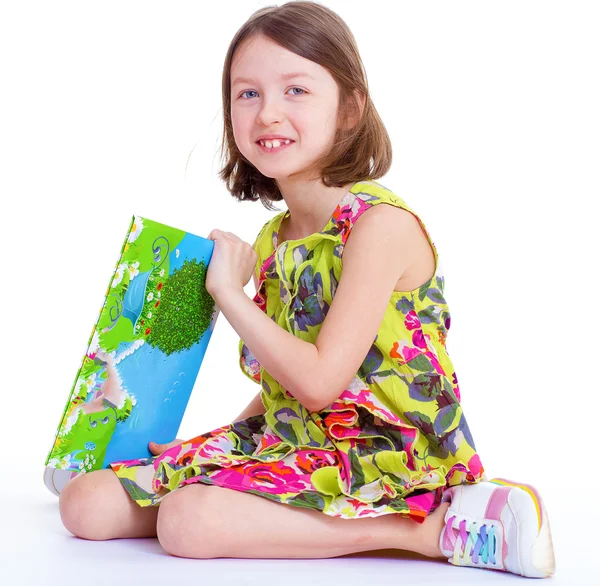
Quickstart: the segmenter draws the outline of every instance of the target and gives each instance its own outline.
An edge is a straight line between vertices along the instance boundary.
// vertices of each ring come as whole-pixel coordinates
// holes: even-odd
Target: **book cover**
[[[219,312],[218,307],[205,289],[206,274],[214,246],[214,241],[138,216],[133,216],[96,322],[92,330],[45,465],[44,482],[51,492],[58,495],[67,481],[79,474],[109,467],[109,462],[153,456],[148,449],[148,441],[164,443],[176,437]]]

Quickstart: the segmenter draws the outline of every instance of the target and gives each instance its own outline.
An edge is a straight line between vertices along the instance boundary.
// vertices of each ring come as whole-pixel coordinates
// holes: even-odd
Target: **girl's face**
[[[238,48],[233,58],[231,70],[231,118],[236,145],[241,153],[264,175],[270,178],[285,180],[290,174],[307,168],[320,156],[329,150],[335,136],[337,124],[338,87],[333,77],[325,68],[286,49],[262,37],[255,37]],[[281,135],[293,141],[289,146],[268,152],[257,142],[261,135],[271,133]]]

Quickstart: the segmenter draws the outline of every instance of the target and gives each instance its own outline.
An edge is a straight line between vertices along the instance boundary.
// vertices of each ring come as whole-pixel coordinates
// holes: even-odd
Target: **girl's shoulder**
[[[321,233],[326,237],[338,238],[345,243],[353,224],[365,210],[378,204],[385,203],[400,207],[419,217],[405,200],[376,180],[365,180],[354,183],[338,207],[328,225],[329,229]],[[260,229],[252,246],[258,256],[257,267],[262,266],[262,262],[272,254],[277,240],[277,230],[286,211],[286,209],[276,214],[264,223]]]
[[[414,213],[414,212],[404,199],[400,197],[394,192],[375,180],[357,182],[352,189],[356,198],[361,200],[370,207],[377,204],[386,203],[400,207]],[[358,206],[359,214],[363,211],[362,206]]]

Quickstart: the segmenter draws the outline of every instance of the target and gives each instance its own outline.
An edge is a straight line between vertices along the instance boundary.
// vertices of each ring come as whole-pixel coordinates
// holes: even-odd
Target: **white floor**
[[[4,484],[0,488],[3,506],[0,545],[0,583],[4,586],[41,584],[66,586],[75,585],[118,584],[137,585],[170,584],[179,573],[179,583],[255,585],[285,582],[286,586],[340,583],[346,585],[375,586],[425,584],[429,585],[507,583],[524,584],[523,578],[507,573],[468,568],[457,568],[447,562],[430,560],[407,552],[382,551],[361,553],[337,558],[284,560],[274,559],[231,559],[199,560],[179,558],[167,554],[156,539],[121,539],[95,542],[74,537],[61,524],[58,508],[58,497],[52,495],[43,484],[40,470],[36,469],[29,478],[22,478],[19,486]],[[557,562],[557,572],[549,583],[581,586],[600,584],[600,579],[592,564],[592,542],[596,543],[600,517],[597,511],[571,513],[566,509],[549,511]],[[570,503],[577,510],[580,503]]]

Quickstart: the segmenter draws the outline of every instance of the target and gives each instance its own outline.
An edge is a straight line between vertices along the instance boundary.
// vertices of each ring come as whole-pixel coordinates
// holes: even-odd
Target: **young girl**
[[[208,237],[216,241],[206,280],[207,289],[240,338],[240,368],[261,390],[234,422],[190,439],[149,446],[154,457],[110,463],[110,468],[75,477],[60,494],[60,514],[65,527],[80,538],[101,539],[157,536],[164,548],[175,556],[201,558],[224,557],[323,558],[385,548],[410,550],[457,565],[502,570],[532,577],[546,577],[554,573],[554,557],[547,512],[538,492],[532,486],[500,479],[487,480],[461,406],[457,378],[445,344],[451,321],[436,249],[419,216],[399,197],[377,181],[391,166],[391,142],[373,104],[353,35],[337,14],[317,3],[297,1],[258,10],[238,31],[228,49],[223,73],[224,141],[228,160],[220,175],[235,198],[259,200],[271,210],[271,202],[285,200],[288,209],[264,224],[252,247],[231,233],[214,229]],[[257,294],[251,301],[242,290],[253,275]]]

